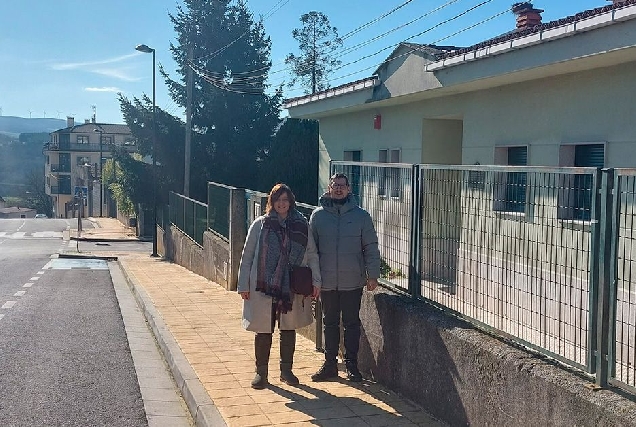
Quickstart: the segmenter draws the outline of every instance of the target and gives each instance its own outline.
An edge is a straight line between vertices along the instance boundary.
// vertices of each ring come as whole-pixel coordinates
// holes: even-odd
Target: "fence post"
[[[600,215],[598,248],[599,254],[597,290],[596,321],[596,352],[595,356],[596,372],[596,385],[603,388],[608,384],[609,362],[608,358],[609,350],[610,292],[611,271],[614,265],[612,257],[613,221],[613,211],[614,169],[602,169],[602,181],[600,191]],[[598,185],[595,189],[598,195]]]
[[[421,295],[421,275],[420,239],[421,211],[420,206],[421,200],[420,196],[422,192],[420,186],[420,169],[418,165],[413,165],[412,169],[411,184],[411,199],[412,203],[411,210],[411,222],[410,245],[408,286],[410,295],[414,298],[419,298]]]
[[[229,237],[230,253],[228,277],[226,278],[228,282],[228,290],[237,290],[238,273],[241,255],[247,232],[245,220],[246,215],[245,190],[234,188],[230,190],[229,220]]]

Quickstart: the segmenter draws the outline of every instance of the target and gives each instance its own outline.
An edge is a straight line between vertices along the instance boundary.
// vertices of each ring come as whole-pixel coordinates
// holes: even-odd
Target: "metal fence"
[[[423,300],[465,319],[484,329],[510,339],[594,375],[598,385],[613,384],[636,393],[636,235],[635,231],[636,170],[618,169],[478,166],[406,165],[351,162],[331,162],[331,173],[346,172],[362,207],[370,213],[377,229],[382,257],[382,282],[389,287]]]
[[[203,246],[203,234],[207,227],[207,205],[195,200],[170,191],[169,197],[170,215],[170,222],[193,240],[199,245]]]
[[[231,191],[237,188],[213,182],[208,182],[208,203],[207,208],[208,228],[220,236],[229,241],[230,213],[231,195]]]

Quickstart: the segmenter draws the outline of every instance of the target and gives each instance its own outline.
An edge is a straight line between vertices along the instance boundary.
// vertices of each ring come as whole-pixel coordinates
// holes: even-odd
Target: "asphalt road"
[[[41,219],[0,220],[0,426],[146,426],[147,422],[142,399],[116,296],[106,262],[93,260],[80,262],[76,260],[50,259],[50,255],[69,245],[59,237],[36,237],[68,228],[66,220]]]

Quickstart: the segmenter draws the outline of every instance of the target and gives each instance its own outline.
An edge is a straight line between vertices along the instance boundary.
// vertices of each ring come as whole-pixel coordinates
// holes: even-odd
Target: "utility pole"
[[[185,153],[184,157],[185,161],[184,170],[184,195],[189,198],[190,176],[191,144],[192,116],[192,103],[193,81],[193,72],[192,67],[193,53],[193,49],[191,46],[188,51],[188,69],[186,87],[186,93],[187,97],[186,104],[186,118],[185,141]]]

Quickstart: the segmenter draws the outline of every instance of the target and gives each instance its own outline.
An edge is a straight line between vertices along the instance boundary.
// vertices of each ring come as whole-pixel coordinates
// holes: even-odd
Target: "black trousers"
[[[356,364],[360,343],[361,325],[359,314],[363,289],[359,289],[348,291],[329,290],[321,292],[320,296],[322,304],[323,320],[325,340],[325,359],[327,363],[336,363],[337,354],[340,341],[340,322],[341,316],[344,330],[345,362]]]

